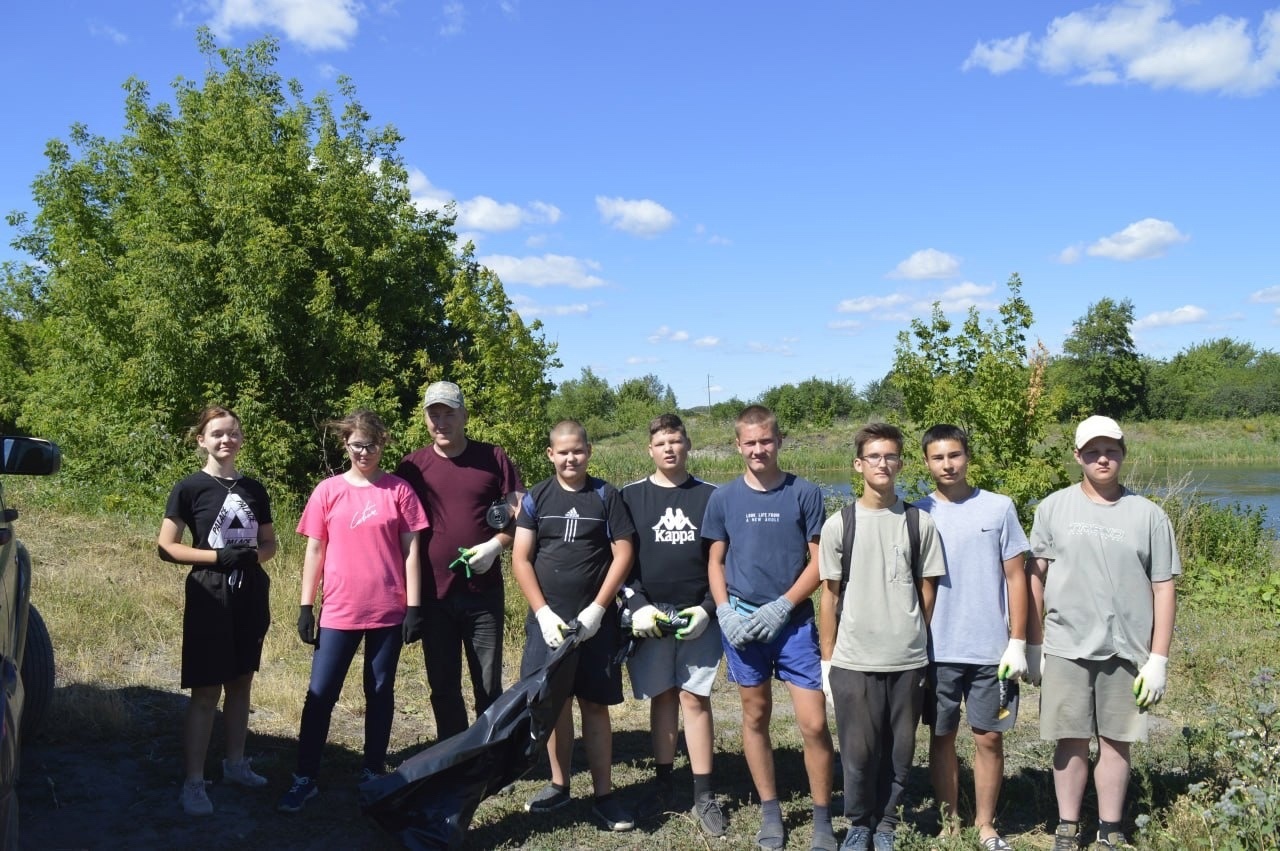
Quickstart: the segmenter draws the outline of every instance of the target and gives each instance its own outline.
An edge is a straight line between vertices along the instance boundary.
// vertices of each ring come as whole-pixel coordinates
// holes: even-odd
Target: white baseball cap
[[[1087,418],[1078,425],[1075,434],[1075,446],[1077,450],[1083,448],[1090,440],[1100,437],[1107,437],[1122,441],[1124,436],[1120,427],[1115,420],[1109,417],[1099,415],[1095,415]]]

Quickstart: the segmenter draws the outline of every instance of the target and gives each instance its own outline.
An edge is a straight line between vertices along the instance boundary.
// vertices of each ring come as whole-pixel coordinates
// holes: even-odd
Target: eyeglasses
[[[375,443],[360,443],[350,442],[345,445],[351,452],[359,454],[370,454],[380,451],[381,446]]]
[[[890,466],[899,464],[902,460],[902,456],[898,454],[872,454],[870,455],[861,456],[861,460],[874,467],[879,466],[882,462]]]

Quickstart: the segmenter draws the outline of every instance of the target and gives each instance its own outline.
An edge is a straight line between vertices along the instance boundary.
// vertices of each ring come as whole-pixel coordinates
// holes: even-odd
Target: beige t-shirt
[[[849,578],[831,662],[836,667],[854,671],[885,672],[908,670],[928,665],[927,628],[915,581],[922,578],[946,575],[945,557],[932,520],[926,512],[920,513],[920,575],[912,573],[910,542],[905,519],[905,505],[900,499],[892,508],[875,510],[856,505],[856,524]],[[842,512],[837,512],[823,524],[819,547],[819,569],[822,580],[840,579],[844,524]]]

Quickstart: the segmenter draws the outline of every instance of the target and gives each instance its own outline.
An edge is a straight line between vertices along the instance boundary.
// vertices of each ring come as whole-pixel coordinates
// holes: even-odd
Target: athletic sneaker
[[[672,810],[673,789],[671,784],[655,781],[651,790],[638,804],[636,810],[636,820],[647,821]]]
[[[314,778],[294,774],[291,788],[281,797],[277,809],[282,812],[295,813],[301,811],[306,802],[318,794],[318,786]]]
[[[1105,836],[1100,834],[1095,847],[1099,849],[1129,849],[1134,848],[1126,839],[1122,832],[1114,831]]]
[[[1079,824],[1061,823],[1055,829],[1053,851],[1076,851],[1079,847]]]
[[[386,776],[386,771],[375,771],[366,767],[361,769],[357,782],[359,784],[363,784],[380,778]]]
[[[635,823],[633,815],[624,807],[614,795],[610,794],[602,798],[597,798],[593,804],[592,815],[608,830],[617,832],[631,830]]]
[[[841,851],[869,851],[871,839],[871,830],[864,826],[851,826],[841,846]]]
[[[230,783],[252,788],[260,788],[268,785],[268,780],[252,770],[250,760],[246,757],[237,762],[231,762],[226,759],[222,759],[223,783]]]
[[[873,847],[875,851],[893,851],[895,844],[895,833],[890,831],[876,831],[873,836]]]
[[[185,781],[179,798],[184,811],[187,815],[196,816],[210,815],[213,811],[213,806],[207,795],[204,779]]]
[[[702,800],[696,802],[692,810],[692,814],[697,821],[702,831],[706,834],[713,837],[723,837],[727,832],[727,819],[715,797],[710,795]]]
[[[561,790],[549,783],[536,793],[525,805],[525,811],[533,813],[544,813],[557,810],[571,803],[571,796],[568,790]]]

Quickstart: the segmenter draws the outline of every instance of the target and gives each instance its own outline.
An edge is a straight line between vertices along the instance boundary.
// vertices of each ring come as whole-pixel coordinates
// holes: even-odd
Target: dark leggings
[[[364,750],[364,767],[379,773],[384,772],[394,710],[394,684],[402,643],[402,628],[398,625],[364,630],[343,630],[324,628],[319,629],[319,645],[314,653],[310,682],[302,713],[297,768],[298,775],[315,778],[318,774],[323,748],[327,738],[333,709],[340,695],[342,686],[361,640],[365,643],[363,681],[366,704]]]

